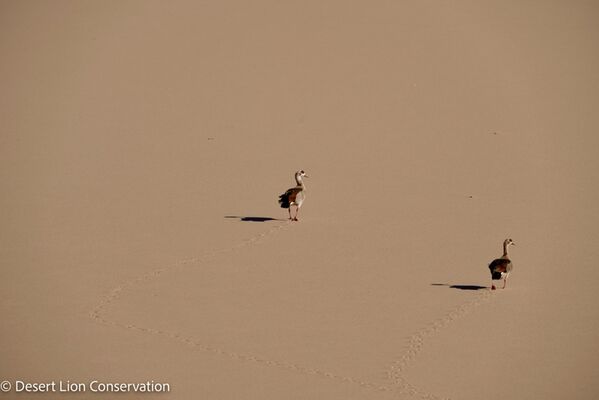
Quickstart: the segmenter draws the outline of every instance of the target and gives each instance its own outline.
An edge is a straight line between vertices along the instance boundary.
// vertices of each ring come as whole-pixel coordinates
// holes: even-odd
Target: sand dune
[[[39,398],[322,399],[594,399],[599,394],[599,316],[597,311],[599,194],[597,189],[599,105],[598,7],[590,2],[365,2],[351,5],[336,0],[292,5],[279,2],[7,2],[0,3],[0,101],[1,267],[0,381],[169,382],[169,394],[38,393]],[[308,171],[307,198],[297,223],[288,222],[276,199],[291,184],[296,169]],[[515,268],[506,290],[491,291],[487,264],[501,253],[501,242],[510,236],[518,243],[510,252]],[[26,398],[12,389],[4,398]]]

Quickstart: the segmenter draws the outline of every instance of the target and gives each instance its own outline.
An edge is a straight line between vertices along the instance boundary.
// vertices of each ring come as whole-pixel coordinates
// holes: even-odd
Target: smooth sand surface
[[[599,6],[593,1],[459,1],[291,2],[1,1],[0,8],[0,150],[1,269],[0,380],[47,381],[168,382],[170,394],[38,394],[36,398],[309,399],[596,399],[599,395],[599,267],[599,160]],[[297,169],[306,169],[308,195],[298,223],[290,223],[275,199],[292,184]],[[506,290],[491,291],[487,264],[501,253],[501,242],[509,236],[518,244],[510,252],[515,268]],[[0,398],[28,398],[11,392]]]

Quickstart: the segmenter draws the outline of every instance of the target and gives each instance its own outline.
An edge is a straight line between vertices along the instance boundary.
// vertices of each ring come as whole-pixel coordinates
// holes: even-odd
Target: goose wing
[[[298,187],[294,187],[296,188],[291,188],[286,191],[286,192],[279,196],[279,203],[282,208],[289,208],[292,203],[294,203],[298,194],[302,189]]]
[[[509,259],[505,258],[501,258],[493,260],[489,266],[491,273],[495,273],[508,272],[511,270],[511,262]]]

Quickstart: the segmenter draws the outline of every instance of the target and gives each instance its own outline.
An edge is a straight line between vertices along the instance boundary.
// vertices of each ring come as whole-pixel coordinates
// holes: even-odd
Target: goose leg
[[[289,220],[292,220],[291,213],[291,205],[288,209],[289,215]]]
[[[507,288],[506,287],[507,281],[507,277],[505,277],[504,280],[503,289]]]
[[[296,221],[298,221],[298,218],[297,218],[299,211],[299,207],[296,206],[296,212],[295,216],[293,220]]]

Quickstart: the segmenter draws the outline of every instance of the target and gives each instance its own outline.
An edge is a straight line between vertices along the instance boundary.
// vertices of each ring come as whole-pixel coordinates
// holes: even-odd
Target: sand
[[[309,399],[593,399],[599,396],[598,228],[599,68],[599,7],[593,2],[422,2],[310,2],[4,1],[0,3],[0,148],[1,272],[0,378],[14,385],[4,399],[30,397],[14,390],[15,382],[117,382],[166,382],[172,391],[161,394],[38,393],[36,398]],[[298,223],[289,223],[276,197],[291,185],[296,169],[308,171],[307,196]],[[515,267],[505,290],[491,291],[487,264],[501,253],[501,242],[509,236],[518,244],[510,252]]]

